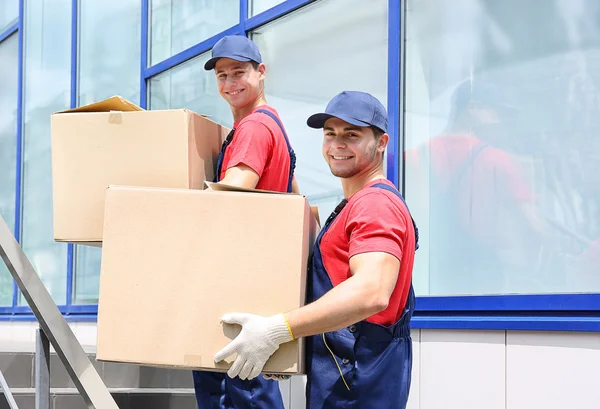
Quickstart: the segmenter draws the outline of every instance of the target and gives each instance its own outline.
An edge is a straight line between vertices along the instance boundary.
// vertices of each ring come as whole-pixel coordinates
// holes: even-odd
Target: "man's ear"
[[[386,133],[385,133],[378,139],[377,144],[378,142],[377,149],[378,151],[383,153],[385,150],[389,141],[389,135]]]
[[[265,79],[267,69],[265,64],[264,63],[260,63],[258,67],[258,70],[260,74],[260,79],[263,80]]]

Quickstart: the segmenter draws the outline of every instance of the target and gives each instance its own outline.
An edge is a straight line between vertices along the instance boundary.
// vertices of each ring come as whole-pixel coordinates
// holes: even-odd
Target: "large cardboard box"
[[[51,118],[54,221],[54,239],[57,241],[101,245],[102,237],[105,192],[109,184],[201,189],[205,180],[212,180],[221,143],[230,130],[207,118],[185,109],[154,111],[146,111],[117,96],[106,100],[82,107],[53,114]]]
[[[97,354],[97,360],[191,369],[225,371],[233,360],[215,365],[213,356],[239,333],[240,327],[222,324],[219,319],[226,312],[246,312],[267,316],[292,310],[304,305],[307,262],[318,231],[317,222],[306,199],[302,195],[252,192],[168,189],[112,186],[107,191],[104,236],[99,296]],[[281,346],[265,366],[265,373],[300,374],[304,372],[303,341],[296,341]]]

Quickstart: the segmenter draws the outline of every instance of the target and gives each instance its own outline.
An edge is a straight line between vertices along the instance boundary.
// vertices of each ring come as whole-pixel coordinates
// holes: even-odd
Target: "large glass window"
[[[387,106],[387,0],[364,1],[358,0],[329,0],[311,4],[254,31],[252,37],[259,47],[267,67],[266,90],[267,101],[279,112],[297,155],[297,177],[300,189],[314,206],[318,204],[321,218],[326,218],[343,197],[340,181],[332,175],[321,154],[322,132],[307,127],[306,120],[311,114],[323,111],[331,97],[344,90],[357,90],[371,93]],[[334,19],[330,16],[341,16],[345,18]]]
[[[58,304],[65,304],[67,255],[67,245],[53,242],[52,180],[51,176],[50,129],[50,114],[69,107],[70,97],[71,0],[25,0],[24,63],[24,167],[22,245],[29,259]]]
[[[19,0],[2,0],[0,3],[0,34],[12,24],[16,22],[18,18],[18,12]]]
[[[80,2],[79,32],[79,105],[85,105],[115,95],[119,95],[135,103],[139,103],[139,81],[141,2],[137,0],[106,0],[102,2]],[[76,246],[76,263],[72,303],[94,303],[98,301],[101,249],[87,246]]]
[[[215,35],[239,22],[239,0],[151,0],[151,23],[150,60],[153,65]]]
[[[16,139],[17,117],[18,69],[18,39],[15,33],[0,44],[0,89],[0,119],[0,215],[12,230],[14,227],[16,178]],[[0,260],[0,306],[12,305],[13,283],[12,278],[4,263]]]
[[[250,17],[261,13],[283,2],[285,0],[250,0]]]
[[[158,75],[150,80],[150,108],[156,110],[186,108],[203,115],[209,115],[212,120],[229,127],[233,126],[232,114],[228,105],[221,97],[217,89],[216,79],[214,73],[205,70],[204,65],[210,57],[210,52],[201,55],[166,72]]]
[[[600,3],[594,0],[517,1],[465,0],[447,2],[431,0],[408,0],[406,51],[406,198],[420,227],[422,244],[417,254],[415,284],[418,294],[426,295],[592,292],[600,292],[600,138],[600,25]]]
[[[79,24],[79,94],[78,105],[85,105],[115,95],[119,95],[138,104],[140,87],[139,77],[140,73],[139,64],[141,51],[140,46],[141,2],[137,0],[104,0],[100,2],[80,1],[80,8]]]

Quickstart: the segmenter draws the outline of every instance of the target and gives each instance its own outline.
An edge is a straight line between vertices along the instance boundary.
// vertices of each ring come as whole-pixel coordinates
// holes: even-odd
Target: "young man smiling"
[[[247,188],[253,188],[283,192],[299,192],[293,176],[296,158],[278,114],[275,109],[267,105],[264,93],[264,81],[266,74],[266,68],[256,44],[244,36],[235,35],[224,37],[215,44],[212,51],[212,58],[205,63],[205,70],[214,70],[220,95],[227,101],[232,111],[234,123],[233,129],[224,142],[218,159],[215,182]],[[199,409],[238,409],[263,408],[284,409],[283,401],[277,381],[260,378],[250,380],[232,379],[220,373],[194,371],[193,374],[196,397]]]
[[[414,253],[418,245],[418,232],[401,195],[385,177],[383,166],[384,151],[388,142],[386,110],[378,100],[369,94],[353,91],[345,91],[331,99],[324,113],[312,115],[307,122],[311,128],[324,128],[323,154],[333,174],[341,179],[345,197],[329,218],[321,231],[314,248],[308,276],[308,304],[301,308],[271,317],[263,317],[245,313],[230,313],[222,317],[222,322],[242,325],[242,331],[233,341],[215,355],[215,361],[219,362],[236,352],[237,356],[228,373],[233,378],[252,379],[258,376],[270,356],[284,343],[307,336],[307,360],[308,366],[307,407],[311,409],[337,408],[378,409],[401,409],[406,407],[411,378],[412,360],[412,341],[410,337],[410,322],[415,302],[412,281]]]

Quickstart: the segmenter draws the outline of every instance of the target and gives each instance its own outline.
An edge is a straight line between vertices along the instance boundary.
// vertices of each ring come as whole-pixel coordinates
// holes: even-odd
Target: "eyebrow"
[[[350,127],[346,127],[342,130],[347,131],[361,131],[361,127],[351,126]],[[334,131],[334,129],[330,127],[325,127],[322,129],[329,131]]]
[[[238,64],[238,66],[233,66],[235,67],[228,68],[228,70],[239,70],[239,69],[243,70],[246,68]],[[221,69],[216,71],[216,74],[219,74],[225,72],[226,70]]]

